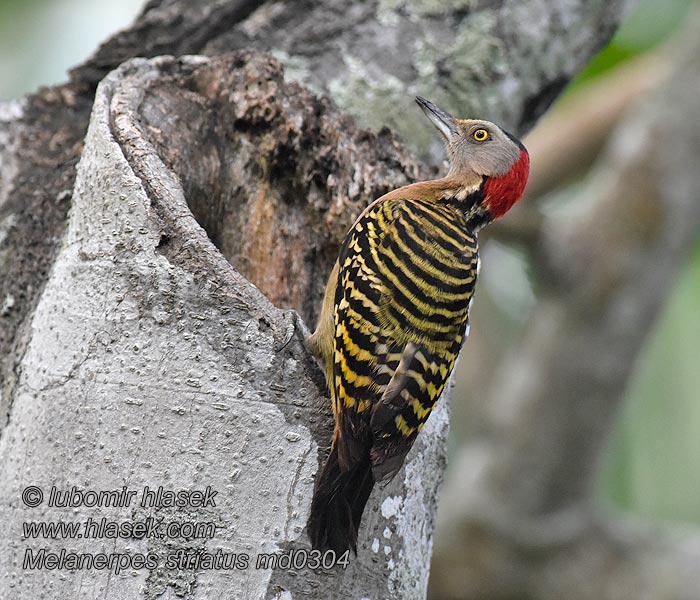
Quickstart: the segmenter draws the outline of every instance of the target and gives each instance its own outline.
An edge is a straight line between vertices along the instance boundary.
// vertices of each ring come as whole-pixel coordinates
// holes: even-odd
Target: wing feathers
[[[453,207],[427,201],[393,198],[374,205],[363,214],[348,235],[339,258],[338,284],[334,299],[333,326],[334,330],[333,381],[336,422],[337,459],[341,470],[345,471],[370,458],[374,481],[388,480],[395,475],[447,382],[463,340],[468,316],[468,308],[476,280],[477,251],[476,238],[467,226],[463,213]]]

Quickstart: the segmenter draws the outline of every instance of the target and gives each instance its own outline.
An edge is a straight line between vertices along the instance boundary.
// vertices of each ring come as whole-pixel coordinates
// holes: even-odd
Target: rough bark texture
[[[264,3],[246,19],[205,45],[204,52],[218,52],[231,47],[273,48],[293,76],[320,91],[329,92],[340,108],[357,117],[362,124],[377,128],[388,125],[424,155],[430,145],[437,156],[442,156],[442,148],[429,125],[416,118],[412,99],[416,93],[434,100],[438,105],[464,117],[480,115],[520,132],[529,129],[571,79],[613,34],[619,22],[625,2],[541,1],[527,2],[464,0],[380,0],[376,2],[352,3],[336,0],[320,3],[308,0],[295,3]]]
[[[673,73],[613,132],[609,149],[580,193],[587,209],[568,227],[558,218],[545,219],[533,251],[544,288],[522,338],[497,368],[500,375],[482,401],[480,433],[462,450],[453,468],[461,475],[446,486],[431,584],[435,598],[570,599],[697,599],[700,537],[672,535],[631,522],[612,522],[595,506],[594,475],[640,349],[700,229],[700,174],[695,166],[700,140],[700,116],[697,99],[700,88],[700,50],[694,29],[690,27],[677,52],[669,59]]]
[[[431,155],[429,129],[412,105],[414,92],[423,93],[463,116],[473,111],[523,133],[587,59],[606,42],[623,14],[623,2],[366,2],[150,1],[134,26],[111,39],[63,85],[42,90],[0,111],[0,412],[4,415],[0,440],[1,501],[10,532],[0,541],[0,597],[32,598],[49,589],[56,598],[207,597],[318,597],[420,598],[425,596],[436,491],[442,472],[447,402],[430,420],[405,469],[390,487],[374,491],[363,527],[360,555],[345,572],[319,573],[248,569],[240,572],[140,570],[110,577],[108,572],[22,571],[21,521],[66,519],[66,510],[23,507],[20,492],[27,485],[109,489],[164,485],[168,489],[214,486],[222,503],[211,514],[195,510],[190,518],[215,521],[223,527],[206,547],[251,553],[304,546],[303,528],[314,474],[329,441],[329,410],[318,370],[292,334],[292,318],[272,306],[294,307],[311,320],[343,232],[364,205],[381,193],[427,173],[401,150],[390,133],[359,131],[327,102],[283,80],[276,62],[248,53],[207,61],[197,58],[131,62],[108,77],[95,94],[97,84],[109,71],[131,57],[199,53],[213,55],[248,46],[273,51],[293,75],[322,91],[363,124],[394,127],[424,156]],[[166,542],[116,541],[103,547],[157,552],[202,546],[177,538]],[[98,552],[98,542],[70,540],[76,551]],[[127,510],[104,515],[117,520],[142,516]]]
[[[391,124],[424,156],[435,139],[432,129],[413,108],[413,94],[420,92],[463,116],[471,112],[496,120],[521,133],[529,127],[587,60],[608,40],[626,9],[626,1],[562,3],[556,0],[524,2],[480,2],[374,1],[361,4],[328,0],[321,2],[266,2],[262,0],[208,0],[192,3],[181,0],[152,0],[132,27],[112,37],[84,64],[73,70],[69,84],[41,90],[25,100],[21,115],[0,123],[3,130],[14,130],[15,149],[3,153],[2,161],[18,164],[18,170],[10,177],[3,173],[0,212],[0,266],[0,297],[3,303],[0,332],[0,414],[8,414],[18,362],[26,342],[17,331],[34,308],[62,234],[81,147],[96,85],[108,72],[130,57],[203,53],[214,54],[248,46],[274,51],[291,71],[320,90],[324,90],[351,115],[376,128]]]
[[[610,39],[630,1],[536,0],[525,2],[502,0],[374,0],[360,3],[341,0],[278,2],[259,0],[236,0],[187,3],[177,0],[153,0],[135,26],[104,44],[88,63],[74,71],[74,80],[93,86],[110,69],[132,56],[136,47],[142,56],[191,53],[216,54],[240,48],[272,49],[291,75],[319,91],[329,92],[340,108],[376,128],[389,125],[422,151],[435,141],[429,126],[417,125],[412,110],[412,96],[418,93],[434,99],[437,103],[462,115],[483,115],[520,131],[529,128],[592,55]]]
[[[22,540],[22,521],[68,520],[65,508],[26,509],[21,500],[24,486],[109,490],[165,487],[174,490],[210,487],[218,491],[217,509],[155,510],[157,518],[216,523],[220,529],[206,550],[250,554],[253,565],[259,553],[309,547],[303,533],[315,472],[325,454],[331,431],[322,377],[295,332],[292,316],[277,309],[227,261],[193,217],[202,208],[201,184],[222,194],[208,199],[220,212],[208,224],[235,223],[244,239],[260,239],[273,259],[257,264],[253,273],[266,283],[297,248],[273,236],[288,234],[272,215],[297,224],[312,212],[332,215],[332,204],[353,203],[347,192],[355,182],[357,198],[402,181],[416,166],[400,154],[388,133],[381,138],[356,129],[297,85],[285,86],[279,66],[268,58],[246,53],[222,59],[161,59],[129,61],[100,84],[77,176],[68,230],[33,318],[32,334],[22,360],[10,419],[0,445],[1,504],[8,512],[9,531],[0,544],[0,596],[31,597],[48,588],[59,598],[156,598],[167,591],[193,598],[265,598],[285,589],[310,598],[341,597],[346,589],[368,597],[423,597],[426,591],[429,555],[422,551],[430,542],[438,486],[444,461],[446,406],[435,416],[402,475],[371,498],[359,545],[360,556],[346,570],[316,571],[250,568],[235,572],[163,568],[168,553],[205,547],[203,541],[178,538],[135,540]],[[154,553],[161,558],[157,569],[131,569],[118,578],[108,571],[79,572],[65,577],[54,571],[21,569],[27,547],[54,551]],[[315,175],[324,181],[314,200],[275,193],[276,177],[305,181],[313,189]],[[132,506],[99,514],[118,521],[143,519],[147,511]],[[188,165],[180,177],[164,165],[152,142],[175,164]],[[302,157],[305,135],[315,139],[321,155]],[[235,187],[227,178],[248,168],[251,178]],[[360,153],[369,162],[359,174],[348,154]],[[217,153],[224,140],[237,151],[229,161]],[[235,263],[241,252],[239,244],[223,242]],[[79,522],[95,513],[84,508],[72,516]],[[190,158],[187,148],[209,148]],[[322,247],[323,235],[318,231],[316,248]]]

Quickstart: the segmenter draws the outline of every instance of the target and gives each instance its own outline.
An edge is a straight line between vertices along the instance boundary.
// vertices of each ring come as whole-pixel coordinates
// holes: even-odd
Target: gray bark
[[[278,588],[318,598],[346,594],[373,597],[423,597],[427,586],[430,536],[444,454],[446,407],[437,412],[403,475],[371,498],[360,541],[360,558],[328,573],[254,568],[257,554],[308,547],[304,532],[315,471],[326,452],[331,430],[322,379],[295,332],[292,316],[278,309],[227,262],[192,215],[179,178],[165,166],[148,138],[176,136],[185,152],[196,132],[207,137],[196,145],[216,144],[216,132],[196,128],[207,115],[208,103],[222,101],[220,120],[227,112],[240,128],[298,126],[298,134],[319,124],[314,114],[305,114],[302,90],[285,88],[276,64],[248,54],[222,60],[165,58],[127,63],[100,83],[78,171],[67,232],[32,321],[32,335],[22,359],[11,418],[3,435],[0,474],[4,483],[0,503],[8,512],[9,531],[0,544],[2,596],[31,597],[50,587],[59,598],[155,598],[169,589],[193,598],[272,597]],[[133,540],[22,540],[22,521],[67,521],[66,508],[25,508],[20,501],[23,488],[31,483],[47,491],[77,485],[81,490],[156,489],[160,485],[172,490],[211,487],[218,492],[217,509],[155,510],[157,518],[218,524],[219,530],[206,549],[250,554],[252,565],[239,572],[197,569],[166,570],[166,555],[203,546],[203,541],[180,538]],[[26,549],[55,551],[155,553],[160,559],[158,569],[130,569],[118,578],[108,571],[80,571],[64,577],[53,571],[21,569]],[[361,150],[366,159],[380,140],[349,130],[342,151]],[[99,512],[113,521],[140,520],[148,511],[133,506]],[[287,256],[288,248],[280,242],[268,250],[278,261]],[[69,516],[71,521],[83,521],[94,512],[84,508]],[[272,219],[274,193],[261,199]],[[295,210],[308,211],[307,203],[288,198]],[[271,110],[269,90],[274,86],[278,111]],[[216,157],[209,155],[192,165],[196,180],[197,168]],[[266,144],[264,135],[252,135],[247,143]],[[370,186],[373,173],[354,182]],[[255,212],[258,205],[227,207]],[[179,102],[180,112],[159,111]],[[283,160],[294,159],[289,146]],[[395,165],[403,159],[394,151]]]
[[[622,15],[623,3],[456,3],[438,7],[421,2],[339,3],[187,2],[150,2],[134,26],[110,40],[62,86],[40,90],[0,123],[0,273],[2,378],[0,404],[8,422],[0,437],[0,500],[9,530],[0,541],[0,597],[32,598],[49,589],[54,598],[207,597],[423,598],[427,583],[436,495],[444,464],[447,398],[429,421],[404,469],[390,486],[374,491],[362,526],[359,557],[344,571],[318,572],[247,568],[241,571],[137,569],[110,576],[109,571],[23,571],[23,551],[36,543],[21,538],[23,520],[68,520],[65,509],[23,507],[20,493],[28,485],[106,489],[157,487],[176,490],[210,485],[219,492],[216,510],[158,511],[164,518],[212,521],[221,527],[206,548],[251,554],[307,547],[304,532],[313,477],[330,439],[329,409],[318,368],[302,348],[290,315],[272,305],[297,308],[308,321],[315,318],[322,287],[345,230],[368,200],[429,172],[410,159],[387,131],[375,134],[360,130],[322,99],[284,82],[274,62],[247,53],[209,61],[197,58],[129,62],[94,88],[107,72],[131,57],[200,52],[212,55],[244,46],[272,49],[296,77],[325,92],[363,124],[395,126],[422,155],[432,154],[411,95],[420,91],[464,116],[473,110],[522,132],[539,116],[571,77],[610,36]],[[42,540],[43,547],[81,552],[170,552],[204,547],[203,541],[177,540]],[[145,511],[76,509],[69,520],[103,516],[116,520],[144,518]]]

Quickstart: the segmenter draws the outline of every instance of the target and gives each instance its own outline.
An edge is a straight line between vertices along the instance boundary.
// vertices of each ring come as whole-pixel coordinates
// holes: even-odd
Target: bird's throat
[[[483,186],[483,203],[491,215],[492,219],[496,219],[504,215],[522,196],[529,176],[529,155],[523,148],[518,159],[504,176],[498,177],[487,177]]]

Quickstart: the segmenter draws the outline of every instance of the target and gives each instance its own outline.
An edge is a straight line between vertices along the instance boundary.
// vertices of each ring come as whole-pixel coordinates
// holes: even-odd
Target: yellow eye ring
[[[487,130],[482,128],[475,130],[472,135],[473,139],[477,141],[482,142],[488,139],[489,138],[489,134]]]

